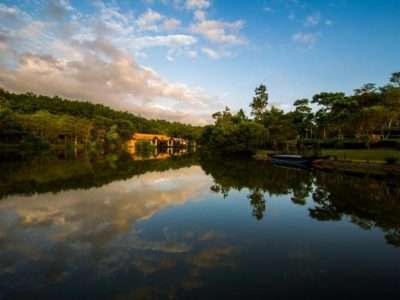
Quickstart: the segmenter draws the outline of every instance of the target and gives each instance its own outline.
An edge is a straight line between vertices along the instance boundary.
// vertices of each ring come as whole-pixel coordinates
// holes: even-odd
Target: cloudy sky
[[[309,97],[318,92],[339,90],[348,92],[366,82],[385,83],[392,72],[400,70],[400,0],[320,0],[256,0],[248,1],[206,0],[136,0],[116,1],[32,0],[10,1],[0,0],[0,87],[17,92],[32,91],[36,93],[88,100],[149,117],[203,124],[209,122],[211,114],[227,105],[236,110],[242,107],[247,109],[255,87],[264,82],[270,90],[270,103],[286,110],[291,108],[291,103],[298,98]]]

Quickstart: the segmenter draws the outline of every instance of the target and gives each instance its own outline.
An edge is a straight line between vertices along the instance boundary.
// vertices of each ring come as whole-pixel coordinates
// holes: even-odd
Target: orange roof
[[[156,138],[159,140],[169,140],[172,138],[166,135],[158,134],[150,134],[140,133],[136,133],[133,135],[133,139],[140,140],[152,140]]]

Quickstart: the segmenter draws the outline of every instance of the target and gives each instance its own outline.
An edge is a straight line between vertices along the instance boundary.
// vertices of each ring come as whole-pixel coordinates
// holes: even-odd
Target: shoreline
[[[324,159],[317,159],[312,162],[311,169],[330,172],[337,172],[350,175],[361,176],[370,176],[380,178],[399,178],[400,182],[400,164],[391,164],[377,163],[361,161],[352,160]],[[270,159],[266,153],[258,153],[253,156],[253,159],[263,161],[270,161]]]
[[[360,162],[340,160],[322,159],[320,160],[316,160],[312,163],[312,167],[317,170],[329,171],[334,172],[339,172],[347,174],[356,175],[369,175],[374,177],[387,178],[400,178],[400,164],[394,164],[391,165],[387,164],[383,164]]]

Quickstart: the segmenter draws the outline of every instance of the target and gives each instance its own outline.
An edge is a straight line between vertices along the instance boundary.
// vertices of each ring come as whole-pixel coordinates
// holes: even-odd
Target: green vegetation
[[[258,148],[263,145],[263,141],[266,139],[267,133],[266,129],[262,125],[247,119],[242,111],[239,111],[236,115],[232,115],[228,107],[225,111],[214,114],[213,117],[216,121],[215,126],[206,126],[203,131],[203,134],[200,141],[203,145],[207,145],[211,150],[224,152],[235,153],[253,152]]]
[[[92,155],[84,155],[77,158],[69,159],[58,159],[54,154],[39,156],[23,161],[4,162],[1,164],[0,181],[0,199],[7,196],[18,194],[32,194],[39,193],[58,192],[71,189],[88,189],[94,187],[99,187],[117,180],[124,180],[149,172],[159,172],[171,169],[177,169],[191,166],[197,162],[197,157],[191,154],[179,157],[172,157],[168,159],[160,160],[141,160],[133,161],[127,152],[115,152],[111,154],[94,156]]]
[[[87,150],[105,152],[119,150],[134,132],[161,133],[196,141],[213,152],[254,154],[258,149],[272,149],[276,151],[304,151],[308,149],[363,149],[390,148],[393,152],[374,151],[370,152],[357,151],[357,153],[347,152],[323,151],[322,154],[334,155],[340,158],[395,163],[399,155],[394,149],[400,149],[400,72],[392,74],[389,83],[381,87],[369,83],[354,91],[353,95],[346,95],[341,92],[323,92],[315,95],[311,99],[299,99],[294,102],[294,110],[287,112],[268,104],[269,97],[267,88],[264,84],[256,88],[255,95],[250,103],[251,117],[247,116],[241,108],[236,114],[227,107],[222,111],[213,114],[214,124],[209,126],[201,127],[160,120],[148,120],[130,113],[113,110],[103,105],[79,101],[71,101],[55,97],[38,96],[31,93],[15,94],[0,89],[0,155],[11,152],[30,152],[46,148],[70,150],[76,152]]]
[[[102,149],[107,151],[119,149],[134,132],[160,133],[192,140],[197,140],[201,134],[202,127],[161,120],[149,120],[127,112],[116,111],[103,105],[80,101],[72,101],[59,98],[36,95],[32,93],[16,94],[0,89],[0,157],[4,154],[30,152],[49,147],[53,149],[64,149],[73,151],[94,150]]]
[[[400,151],[392,149],[375,149],[371,150],[365,149],[322,149],[320,153],[324,156],[331,156],[340,160],[346,160],[364,162],[385,163],[388,159],[390,160],[391,158],[399,160],[400,158]]]
[[[200,140],[205,145],[214,151],[234,153],[243,152],[254,153],[258,148],[288,151],[292,149],[301,150],[307,148],[364,149],[382,147],[400,150],[400,72],[392,74],[389,83],[379,88],[374,84],[369,83],[354,91],[351,96],[341,92],[323,92],[315,95],[311,99],[299,99],[294,102],[294,110],[286,112],[274,106],[268,107],[268,93],[265,84],[256,88],[254,97],[250,105],[252,119],[247,117],[242,110],[235,114],[228,108],[213,115],[215,121],[214,125],[206,127]],[[380,152],[376,160],[384,161],[388,154],[380,156]]]
[[[382,149],[321,149],[318,153],[322,157],[328,156],[336,160],[340,160],[358,162],[383,163],[397,163],[400,159],[400,151],[393,149],[387,149]],[[275,152],[271,150],[257,150],[254,156],[257,160],[267,160],[269,156]]]

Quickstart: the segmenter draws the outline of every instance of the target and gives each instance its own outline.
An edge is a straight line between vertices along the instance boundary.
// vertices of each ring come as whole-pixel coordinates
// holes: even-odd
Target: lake
[[[134,160],[127,155],[72,159],[38,158],[21,163],[4,163],[0,165],[0,299],[232,299],[259,298],[352,299],[357,298],[400,299],[400,184],[378,179],[271,166],[265,162],[242,159],[214,159],[190,154],[160,159]]]

